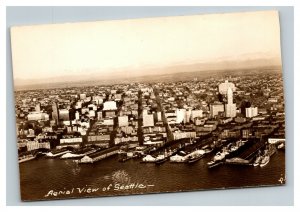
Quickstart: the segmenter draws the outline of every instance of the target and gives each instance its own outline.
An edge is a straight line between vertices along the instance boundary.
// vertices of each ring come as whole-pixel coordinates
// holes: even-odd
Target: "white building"
[[[162,116],[160,111],[159,111],[156,113],[157,117],[157,121],[162,121]]]
[[[90,110],[89,113],[89,117],[95,117],[96,115],[95,111],[94,110]]]
[[[117,110],[116,102],[114,101],[106,101],[105,103],[104,101],[104,106],[103,110],[105,111],[106,110]]]
[[[203,117],[203,110],[192,110],[191,113],[191,119],[193,120],[198,117],[201,118]]]
[[[80,119],[80,115],[78,111],[76,111],[75,115],[75,119],[78,120]]]
[[[103,121],[104,126],[105,125],[109,125],[110,126],[114,125],[114,120],[109,118],[105,119]]]
[[[82,137],[73,137],[69,138],[64,138],[60,139],[60,144],[76,143],[81,143],[82,141]]]
[[[185,124],[186,114],[186,110],[184,109],[176,109],[176,122],[177,124],[180,123],[184,122]]]
[[[250,108],[246,108],[246,116],[247,118],[251,118],[257,116],[258,114],[258,108],[256,107],[248,107]]]
[[[36,121],[45,120],[45,121],[49,120],[49,115],[45,113],[39,112],[30,112],[27,117],[29,121]]]
[[[120,127],[124,126],[128,126],[128,116],[119,116],[118,118],[118,122]]]
[[[233,103],[233,91],[230,86],[227,91],[227,104],[225,106],[225,113],[226,117],[236,117],[236,104]]]
[[[80,94],[80,99],[82,100],[86,99],[86,94]]]
[[[40,112],[41,110],[41,103],[38,103],[35,108],[36,113],[37,112]]]
[[[210,113],[212,117],[213,117],[219,114],[219,112],[224,112],[224,105],[221,103],[220,102],[216,103],[210,104]]]
[[[233,92],[236,91],[236,88],[234,84],[229,82],[228,81],[227,79],[225,82],[220,84],[219,87],[219,93],[225,95],[226,95],[229,88],[231,88],[231,89]]]
[[[145,127],[154,126],[154,118],[153,114],[143,114],[143,126]]]

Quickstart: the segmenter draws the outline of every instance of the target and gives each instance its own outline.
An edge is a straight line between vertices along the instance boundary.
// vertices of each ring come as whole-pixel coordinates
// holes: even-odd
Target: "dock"
[[[101,160],[105,159],[114,155],[118,154],[119,151],[119,147],[113,147],[111,148],[110,148],[97,152],[85,156],[78,161],[79,164],[94,163]]]

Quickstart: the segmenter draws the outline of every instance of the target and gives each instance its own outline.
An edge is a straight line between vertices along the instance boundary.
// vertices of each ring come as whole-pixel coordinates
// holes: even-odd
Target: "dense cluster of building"
[[[103,148],[107,148],[119,145],[126,145],[131,148],[138,148],[142,146],[161,146],[168,142],[181,139],[192,139],[207,135],[215,136],[221,139],[234,138],[247,138],[251,137],[260,138],[267,136],[271,138],[284,138],[285,124],[283,89],[281,73],[249,74],[232,77],[227,76],[213,77],[201,80],[181,81],[165,83],[138,83],[103,86],[79,87],[56,89],[50,89],[19,91],[15,91],[18,146],[20,152],[29,151],[42,148],[49,149],[69,147],[77,148],[94,145]]]

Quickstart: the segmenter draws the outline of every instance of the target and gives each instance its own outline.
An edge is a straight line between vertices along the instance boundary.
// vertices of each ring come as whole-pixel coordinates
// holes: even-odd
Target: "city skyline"
[[[216,14],[139,19],[59,24],[11,27],[11,36],[15,85],[29,84],[50,79],[55,82],[62,78],[72,77],[75,81],[86,76],[105,77],[115,77],[123,74],[139,76],[145,72],[153,75],[164,73],[169,74],[178,72],[184,67],[186,72],[219,69],[225,65],[235,68],[252,68],[253,64],[269,66],[281,66],[280,51],[280,30],[278,13],[274,11]]]

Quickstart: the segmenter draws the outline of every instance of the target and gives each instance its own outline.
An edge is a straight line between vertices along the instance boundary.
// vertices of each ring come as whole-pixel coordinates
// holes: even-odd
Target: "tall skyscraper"
[[[233,104],[233,92],[231,88],[229,87],[227,91],[227,103],[229,104]]]
[[[42,111],[41,110],[41,103],[40,102],[38,103],[37,104],[35,108],[35,111],[38,112]]]
[[[58,124],[59,118],[58,105],[55,101],[52,106],[52,112],[53,110],[52,115],[52,119],[55,120],[56,124]]]
[[[236,104],[233,103],[233,91],[230,86],[227,91],[227,104],[225,104],[225,113],[226,117],[236,117]]]
[[[80,115],[78,111],[76,111],[75,115],[75,119],[78,120],[80,119]]]

